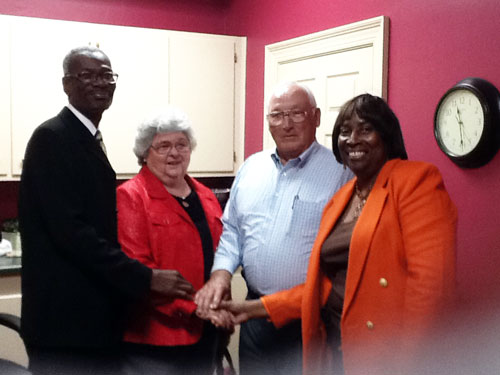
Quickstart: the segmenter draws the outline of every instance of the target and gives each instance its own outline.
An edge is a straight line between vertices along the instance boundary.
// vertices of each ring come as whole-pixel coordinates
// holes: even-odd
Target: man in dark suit
[[[115,174],[96,136],[103,112],[111,105],[116,85],[117,76],[112,70],[110,60],[101,50],[91,47],[82,47],[70,51],[63,63],[64,76],[62,82],[70,103],[58,115],[39,126],[30,139],[26,152],[20,186],[19,211],[23,249],[22,286],[22,335],[28,351],[31,371],[36,374],[119,374],[119,357],[118,348],[122,338],[122,328],[127,304],[153,296],[190,298],[193,291],[191,284],[173,271],[152,270],[124,254],[118,245],[115,191],[116,185]]]

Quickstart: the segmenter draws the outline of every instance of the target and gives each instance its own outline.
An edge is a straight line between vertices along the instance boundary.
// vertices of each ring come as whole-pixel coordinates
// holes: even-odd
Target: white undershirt
[[[94,137],[96,135],[97,129],[93,123],[73,106],[69,103],[68,102],[67,107],[78,119],[79,119],[91,133]]]

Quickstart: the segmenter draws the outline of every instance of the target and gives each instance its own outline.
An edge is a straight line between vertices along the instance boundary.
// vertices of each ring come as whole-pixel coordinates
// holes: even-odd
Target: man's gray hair
[[[172,107],[168,107],[152,114],[146,118],[138,128],[133,151],[137,158],[140,166],[144,165],[146,158],[155,136],[160,133],[166,133],[181,132],[185,134],[189,141],[191,150],[195,150],[196,142],[191,124],[186,114],[178,108]]]
[[[96,54],[102,54],[109,62],[109,57],[100,49],[96,47],[90,46],[81,46],[73,49],[68,52],[63,61],[63,71],[64,75],[70,74],[70,68],[75,58],[76,57],[82,55],[88,56],[92,56]]]
[[[267,100],[268,109],[271,100],[273,97],[280,96],[284,93],[288,91],[292,87],[298,87],[305,91],[309,99],[309,103],[313,109],[317,107],[316,101],[314,95],[311,90],[308,86],[302,83],[294,81],[286,81],[280,83],[276,86],[274,88],[270,96]]]

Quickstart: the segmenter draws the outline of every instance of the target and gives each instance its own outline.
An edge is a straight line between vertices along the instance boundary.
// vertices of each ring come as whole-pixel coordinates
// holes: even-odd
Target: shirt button
[[[387,279],[383,278],[380,278],[379,281],[380,286],[384,288],[386,288],[388,286],[388,282]]]
[[[366,325],[369,330],[373,330],[374,329],[374,325],[373,322],[369,321],[368,322],[367,320]]]

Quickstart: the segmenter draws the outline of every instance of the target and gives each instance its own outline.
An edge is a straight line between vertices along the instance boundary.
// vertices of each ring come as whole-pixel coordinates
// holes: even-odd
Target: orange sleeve
[[[300,284],[292,288],[262,297],[261,300],[267,312],[272,323],[278,328],[283,326],[293,320],[301,318],[301,311],[302,297],[304,288],[304,284]]]

